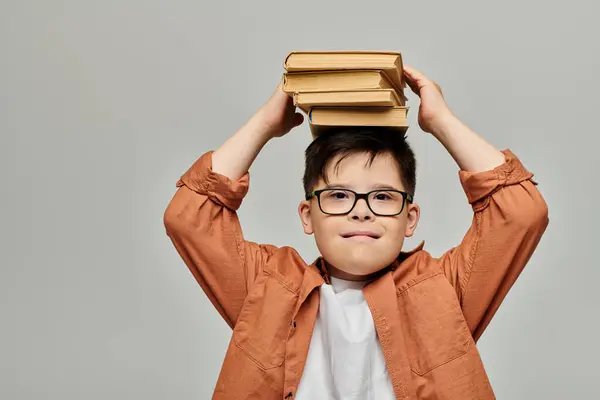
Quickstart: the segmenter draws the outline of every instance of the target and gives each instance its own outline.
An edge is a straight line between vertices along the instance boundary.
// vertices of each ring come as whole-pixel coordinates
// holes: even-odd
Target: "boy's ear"
[[[420,207],[416,204],[408,204],[407,218],[407,222],[405,232],[405,237],[412,237],[417,227],[420,217]]]
[[[313,234],[314,232],[312,225],[312,221],[310,216],[310,212],[311,204],[310,200],[304,200],[299,203],[298,210],[299,215],[305,233],[309,235]]]

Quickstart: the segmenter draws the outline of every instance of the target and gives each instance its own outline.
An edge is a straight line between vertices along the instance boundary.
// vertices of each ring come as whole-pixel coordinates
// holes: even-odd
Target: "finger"
[[[284,102],[286,107],[293,107],[293,95],[294,94],[281,91],[275,92],[275,96],[283,102]]]
[[[442,96],[443,96],[443,93],[441,88],[440,85],[435,82],[433,82],[433,83]]]
[[[406,65],[404,65],[403,70],[403,74],[406,79],[409,80],[413,81],[414,79],[414,78],[411,72],[410,67],[409,67]]]
[[[407,82],[410,86],[412,80],[413,86],[417,86],[419,91],[428,86],[432,86],[443,96],[442,90],[440,86],[435,82],[425,76],[424,74],[409,66],[404,66],[405,75],[408,77]],[[413,87],[410,88],[414,91]]]
[[[421,89],[426,86],[430,86],[434,83],[422,73],[419,71],[409,66],[404,66],[405,75],[408,77],[407,81],[413,81],[419,89]]]
[[[420,90],[418,86],[417,86],[415,82],[407,80],[407,84],[413,93],[414,93],[420,97]]]
[[[404,69],[404,70],[409,77],[414,80],[429,80],[423,73],[412,67],[405,64]]]
[[[280,95],[283,94],[291,98],[293,97],[293,93],[283,91],[283,89],[281,85],[281,83],[279,83],[276,88],[274,94]]]
[[[274,91],[274,94],[282,93],[283,91],[282,86],[280,81],[276,87]]]
[[[413,92],[418,95],[420,95],[420,89],[417,83],[412,77],[407,74],[405,74],[406,78],[407,78],[406,81],[407,84],[411,90]]]

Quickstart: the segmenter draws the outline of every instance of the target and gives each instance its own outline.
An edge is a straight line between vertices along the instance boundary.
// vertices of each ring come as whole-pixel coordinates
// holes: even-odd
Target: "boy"
[[[214,399],[491,399],[495,398],[475,344],[534,251],[548,223],[547,207],[530,174],[510,150],[498,151],[461,122],[449,111],[438,85],[413,68],[404,67],[408,84],[421,99],[418,117],[420,127],[440,141],[460,167],[459,178],[474,212],[472,224],[461,244],[435,259],[423,249],[423,243],[410,252],[402,251],[403,240],[414,233],[421,213],[413,199],[415,187],[415,157],[403,136],[384,128],[342,128],[319,137],[306,149],[305,199],[297,208],[305,233],[314,235],[321,257],[308,266],[292,248],[257,244],[244,239],[236,213],[249,186],[248,168],[267,141],[285,134],[303,122],[302,114],[297,114],[290,98],[278,88],[268,102],[234,135],[217,150],[203,155],[177,182],[178,190],[164,214],[165,227],[174,245],[208,297],[234,331],[214,393]]]

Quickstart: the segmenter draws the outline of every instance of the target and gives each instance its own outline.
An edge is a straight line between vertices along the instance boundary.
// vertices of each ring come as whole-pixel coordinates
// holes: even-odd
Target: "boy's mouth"
[[[361,237],[369,237],[375,239],[381,238],[380,237],[380,235],[374,232],[370,231],[351,231],[340,235],[344,238]]]

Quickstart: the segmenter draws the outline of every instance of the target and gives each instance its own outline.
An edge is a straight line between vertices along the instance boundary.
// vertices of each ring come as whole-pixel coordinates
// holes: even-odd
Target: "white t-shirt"
[[[340,400],[395,400],[392,384],[388,375],[382,350],[376,332],[373,319],[362,291],[365,282],[356,282],[343,280],[331,277],[331,285],[323,284],[320,288],[320,305],[309,349],[306,363],[296,395],[297,400],[333,399]]]

